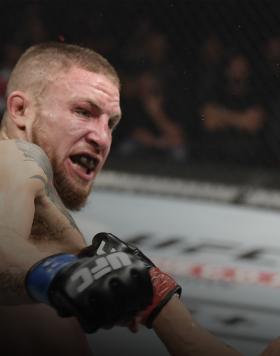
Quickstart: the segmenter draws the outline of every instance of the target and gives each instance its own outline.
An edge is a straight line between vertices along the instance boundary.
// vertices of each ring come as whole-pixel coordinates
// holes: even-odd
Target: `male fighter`
[[[128,325],[133,329],[138,322],[153,328],[172,355],[238,355],[239,353],[224,345],[194,322],[187,310],[179,300],[180,288],[173,279],[159,270],[140,251],[109,234],[100,234],[94,238],[92,246],[86,247],[83,237],[67,209],[78,209],[84,205],[91,191],[94,179],[102,167],[109,153],[113,132],[121,117],[119,79],[114,69],[103,57],[91,50],[77,46],[59,43],[52,43],[33,46],[23,54],[11,74],[7,89],[7,107],[1,123],[0,138],[0,234],[0,326],[1,352],[6,355],[68,355],[89,355],[90,351],[83,333],[119,325]]]

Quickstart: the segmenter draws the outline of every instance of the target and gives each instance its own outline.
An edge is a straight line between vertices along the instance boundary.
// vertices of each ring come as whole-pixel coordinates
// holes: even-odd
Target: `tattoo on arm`
[[[47,178],[47,182],[43,177],[39,175],[35,175],[29,178],[32,179],[39,179],[44,183],[45,189],[47,195],[50,199],[59,209],[67,219],[72,227],[79,230],[73,218],[64,205],[57,192],[54,186],[53,181],[53,171],[51,165],[47,156],[44,152],[39,146],[19,140],[16,140],[16,144],[20,151],[24,153],[25,161],[29,161],[37,163],[39,167],[43,170]]]
[[[18,148],[21,152],[23,152],[25,159],[25,161],[29,161],[37,163],[38,165],[44,172],[47,177],[48,181],[52,181],[53,179],[53,171],[49,160],[47,156],[44,152],[39,146],[20,140],[16,140],[16,144]]]

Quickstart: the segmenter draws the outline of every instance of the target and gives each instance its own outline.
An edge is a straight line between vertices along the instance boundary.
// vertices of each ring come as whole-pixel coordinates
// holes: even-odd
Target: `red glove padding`
[[[152,304],[147,307],[144,311],[140,313],[141,320],[140,322],[150,328],[152,327],[152,324],[157,315],[159,314],[162,309],[168,302],[174,294],[178,294],[180,297],[182,289],[171,276],[163,272],[157,267],[152,267],[149,271],[151,277],[151,281],[153,286],[153,299]]]

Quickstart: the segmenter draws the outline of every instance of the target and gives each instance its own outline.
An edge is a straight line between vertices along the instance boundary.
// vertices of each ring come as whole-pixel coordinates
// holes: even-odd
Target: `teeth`
[[[85,166],[89,165],[90,161],[90,159],[89,158],[85,156],[81,156],[79,160],[81,164],[82,162],[83,165],[87,165]]]
[[[74,163],[77,163],[88,170],[86,171],[88,172],[92,171],[95,167],[95,163],[94,159],[90,158],[89,156],[83,155],[78,155],[71,157],[71,158]]]

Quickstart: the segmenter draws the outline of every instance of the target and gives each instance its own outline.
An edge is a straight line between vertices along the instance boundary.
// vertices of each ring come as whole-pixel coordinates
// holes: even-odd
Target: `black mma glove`
[[[168,302],[175,293],[180,297],[182,290],[181,288],[172,277],[165,273],[155,266],[153,262],[144,255],[139,249],[132,245],[124,242],[112,234],[103,232],[94,236],[92,243],[92,245],[83,250],[82,254],[90,256],[97,253],[109,253],[112,251],[122,251],[136,257],[145,264],[148,269],[153,287],[153,299],[147,308],[143,308],[142,312],[137,315],[140,316],[140,322],[149,328],[151,328],[154,320],[161,310]]]
[[[120,242],[116,248],[107,252],[96,249],[96,253],[89,256],[87,247],[79,256],[68,254],[60,254],[48,257],[34,265],[26,276],[26,288],[31,297],[38,302],[46,303],[55,308],[60,316],[65,317],[73,316],[78,319],[85,332],[89,333],[101,328],[110,328],[117,324],[124,324],[127,320],[131,320],[137,313],[151,303],[153,296],[153,289],[146,263],[133,254],[124,252]]]

